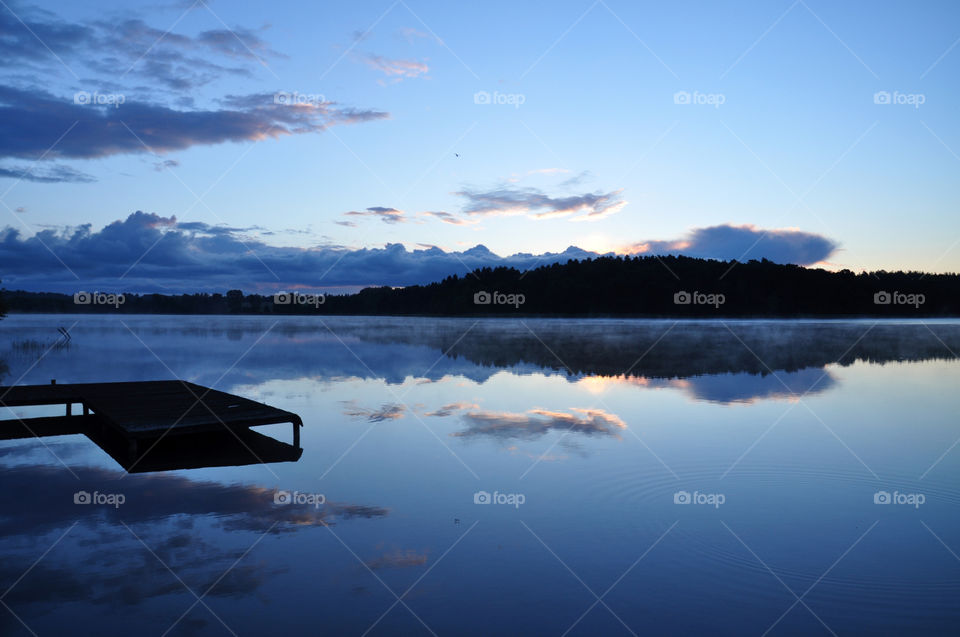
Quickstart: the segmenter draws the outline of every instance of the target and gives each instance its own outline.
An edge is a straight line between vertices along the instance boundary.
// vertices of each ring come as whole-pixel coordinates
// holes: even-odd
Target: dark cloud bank
[[[244,234],[252,229],[212,226],[199,222],[178,222],[176,218],[138,211],[97,231],[89,224],[67,229],[46,229],[33,236],[24,236],[19,229],[9,226],[0,231],[0,260],[5,288],[69,292],[80,290],[116,290],[150,292],[221,291],[234,288],[266,292],[289,288],[348,290],[371,285],[405,286],[432,282],[456,273],[462,275],[475,268],[502,265],[525,269],[542,265],[595,257],[597,253],[571,247],[560,253],[497,255],[480,245],[461,252],[448,252],[436,247],[410,251],[398,243],[379,248],[352,249],[328,245],[308,249],[272,246]],[[754,244],[747,257],[808,265],[828,258],[837,247],[832,241],[818,235],[793,231],[765,232],[759,229],[725,226],[717,226],[694,231],[690,238],[661,247],[646,243],[647,254],[679,253],[718,259],[739,258]]]
[[[257,31],[238,26],[208,30],[192,35],[158,29],[139,19],[64,21],[47,10],[15,4],[0,11],[0,55],[6,64],[0,69],[0,159],[12,161],[0,167],[0,177],[43,183],[95,181],[94,177],[69,166],[55,164],[59,160],[87,160],[123,154],[164,153],[186,149],[193,146],[268,139],[285,135],[320,132],[334,125],[359,123],[388,118],[389,114],[376,110],[345,107],[318,94],[292,102],[285,92],[227,96],[199,108],[194,101],[197,90],[222,78],[254,78],[254,71],[269,67],[267,61],[286,57],[272,49]],[[50,93],[49,86],[65,87]],[[23,160],[38,161],[33,167]],[[158,164],[169,167],[169,159]]]
[[[334,102],[291,105],[276,102],[273,94],[229,96],[221,101],[225,108],[209,110],[177,110],[152,103],[127,101],[120,107],[97,107],[39,91],[0,86],[0,157],[26,159],[89,159],[121,154],[161,153],[185,149],[197,145],[208,145],[234,141],[251,141],[293,134],[319,132],[331,126],[364,122],[389,117],[385,112],[338,107]]]

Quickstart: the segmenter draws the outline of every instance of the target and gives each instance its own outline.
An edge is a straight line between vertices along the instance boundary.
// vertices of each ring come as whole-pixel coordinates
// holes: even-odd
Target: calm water
[[[11,316],[0,322],[2,384],[182,378],[301,414],[303,457],[297,462],[129,475],[87,437],[78,435],[0,442],[0,632],[4,635],[263,635],[267,634],[624,635],[946,635],[960,632],[960,363],[960,322],[848,322],[496,321],[356,318]],[[123,504],[74,504],[77,491],[122,496]],[[59,414],[60,407],[16,410],[19,417]],[[70,345],[55,346],[57,326],[70,327]],[[289,441],[288,425],[259,430]],[[292,493],[298,502],[276,503],[278,490]]]

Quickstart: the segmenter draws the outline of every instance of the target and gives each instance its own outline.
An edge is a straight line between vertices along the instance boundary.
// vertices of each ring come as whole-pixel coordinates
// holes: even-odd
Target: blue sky
[[[0,47],[7,62],[0,74],[0,225],[7,225],[0,248],[4,286],[68,290],[89,281],[106,288],[190,289],[404,285],[463,271],[481,261],[429,251],[464,252],[480,243],[497,255],[561,253],[570,245],[593,252],[685,253],[718,258],[764,258],[834,268],[960,271],[958,71],[960,67],[960,7],[954,2],[542,2],[361,2],[349,4],[178,2],[133,9],[120,2],[5,2],[0,8]]]

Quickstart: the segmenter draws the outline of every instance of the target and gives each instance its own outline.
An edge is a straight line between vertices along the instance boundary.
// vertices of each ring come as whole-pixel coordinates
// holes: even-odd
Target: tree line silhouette
[[[525,272],[505,267],[477,269],[465,275],[451,275],[438,282],[401,288],[371,287],[354,294],[314,295],[293,292],[277,297],[273,294],[244,294],[240,289],[216,294],[201,293],[174,295],[124,293],[123,304],[77,303],[72,295],[44,292],[2,291],[9,309],[18,312],[62,312],[204,314],[232,314],[502,316],[642,316],[653,317],[960,316],[960,274],[927,274],[920,272],[833,272],[760,260],[741,263],[676,256],[620,256],[544,265]]]

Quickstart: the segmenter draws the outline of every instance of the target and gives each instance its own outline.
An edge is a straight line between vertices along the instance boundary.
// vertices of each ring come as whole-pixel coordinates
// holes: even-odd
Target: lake
[[[85,435],[0,441],[0,634],[315,635],[818,635],[956,635],[960,629],[960,335],[960,321],[723,321],[372,318],[356,317],[12,315],[0,322],[2,385],[180,378],[266,403],[301,415],[303,456],[295,462],[128,474]],[[7,409],[6,418],[61,414],[62,407]],[[257,429],[286,442],[289,424]],[[58,341],[57,327],[69,328],[70,342]],[[75,501],[79,492],[96,494],[91,502]]]

